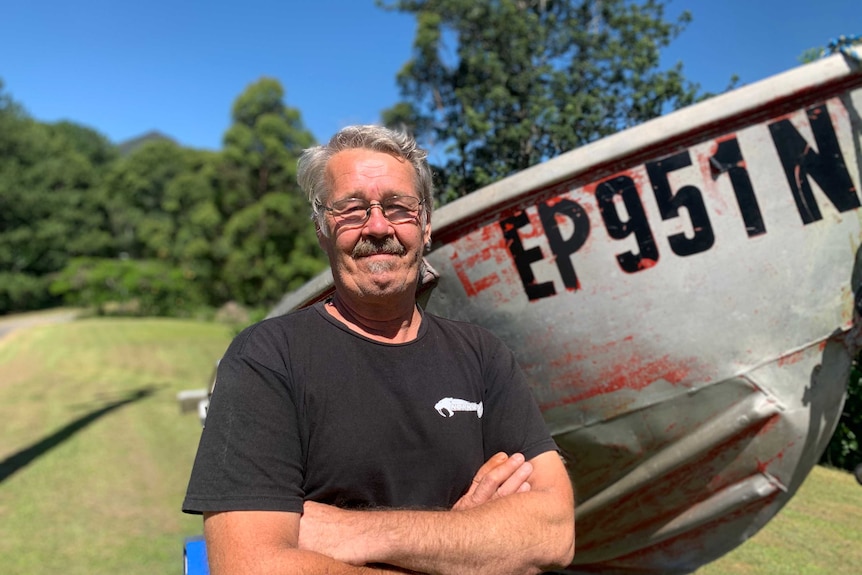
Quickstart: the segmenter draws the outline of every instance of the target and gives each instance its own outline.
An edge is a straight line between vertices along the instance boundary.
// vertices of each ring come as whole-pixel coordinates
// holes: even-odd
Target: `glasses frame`
[[[334,203],[339,203],[351,201],[358,201],[366,204],[364,217],[361,221],[347,222],[340,220],[344,216],[336,207],[319,204],[321,208],[329,212],[339,225],[350,228],[363,226],[368,222],[372,208],[377,207],[381,209],[381,213],[386,220],[394,225],[401,225],[418,219],[425,201],[415,196],[405,195],[394,195],[383,199],[382,201],[369,201],[363,198],[353,197],[345,198]],[[415,213],[411,213],[410,217],[403,220],[393,221],[386,213],[387,207],[385,204],[393,200],[408,198],[418,201],[415,209]]]

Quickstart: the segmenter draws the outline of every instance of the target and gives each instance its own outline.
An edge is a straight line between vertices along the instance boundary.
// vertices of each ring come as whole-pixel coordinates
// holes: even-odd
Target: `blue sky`
[[[218,150],[229,121],[231,103],[248,85],[264,75],[278,79],[286,89],[286,104],[300,110],[305,123],[319,141],[346,124],[379,121],[379,112],[399,100],[394,75],[409,58],[415,27],[413,17],[378,9],[372,0],[246,0],[239,2],[188,0],[121,2],[102,0],[9,0],[0,13],[0,76],[7,92],[34,117],[45,122],[66,119],[92,127],[116,143],[156,129],[188,146]],[[722,91],[734,73],[744,85],[799,65],[797,58],[807,47],[824,46],[837,35],[862,35],[862,7],[859,0],[675,0],[668,5],[671,16],[687,8],[695,18],[685,31],[663,54],[665,63],[683,62],[686,76],[707,91]]]

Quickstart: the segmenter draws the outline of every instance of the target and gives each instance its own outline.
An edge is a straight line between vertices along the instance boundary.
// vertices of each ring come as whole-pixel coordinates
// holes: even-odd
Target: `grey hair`
[[[327,166],[331,158],[339,152],[352,149],[366,149],[390,154],[397,158],[409,161],[415,171],[415,185],[423,204],[420,222],[423,229],[433,209],[433,179],[431,170],[427,160],[427,152],[419,146],[413,137],[406,133],[375,125],[356,125],[343,128],[333,136],[327,144],[306,149],[298,160],[297,171],[297,180],[300,187],[307,195],[312,208],[312,218],[324,235],[328,235],[328,229],[325,223],[325,211],[323,207],[331,191],[328,187],[326,175]]]

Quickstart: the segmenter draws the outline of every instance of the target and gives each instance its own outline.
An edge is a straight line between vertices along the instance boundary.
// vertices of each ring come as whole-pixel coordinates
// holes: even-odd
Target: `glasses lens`
[[[348,198],[333,203],[330,207],[330,210],[333,215],[341,224],[348,225],[355,225],[364,223],[368,216],[369,202],[358,198]]]
[[[384,200],[382,204],[385,216],[391,223],[404,223],[413,220],[417,215],[421,202],[418,198],[410,196],[394,196]]]
[[[360,198],[348,198],[332,203],[328,209],[340,224],[350,226],[363,224],[369,219],[371,207],[379,205],[385,217],[391,222],[397,224],[404,223],[415,220],[422,202],[418,198],[410,196],[391,196],[378,203],[372,203]]]

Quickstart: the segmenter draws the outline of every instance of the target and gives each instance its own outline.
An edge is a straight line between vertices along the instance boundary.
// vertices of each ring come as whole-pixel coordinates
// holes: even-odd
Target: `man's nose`
[[[369,216],[363,228],[363,233],[375,236],[382,236],[389,235],[392,230],[391,224],[384,214],[383,206],[376,202],[369,205]],[[374,208],[380,208],[377,210]]]

